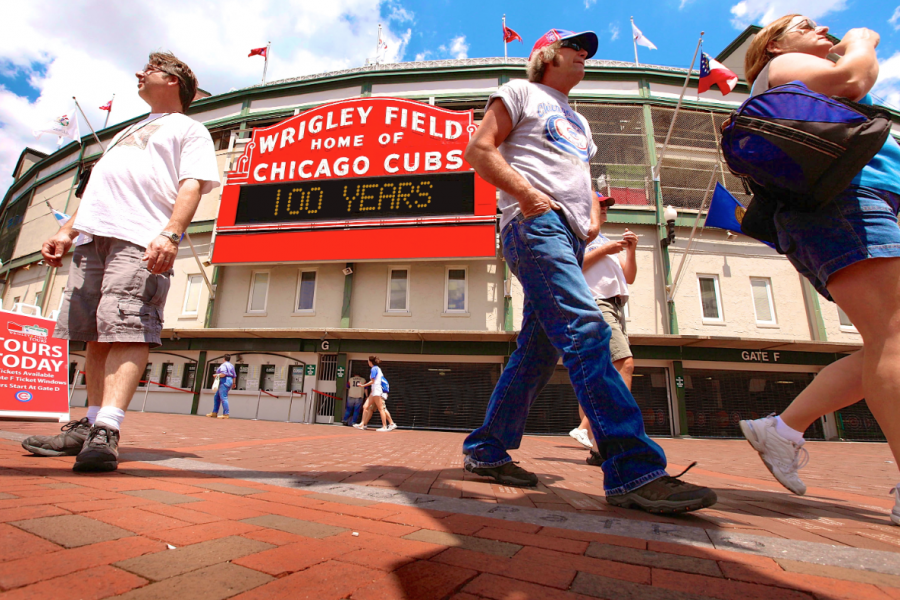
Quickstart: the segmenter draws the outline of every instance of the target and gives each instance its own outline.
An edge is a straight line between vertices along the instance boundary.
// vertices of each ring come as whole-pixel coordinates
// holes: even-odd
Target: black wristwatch
[[[180,244],[181,238],[182,236],[173,232],[163,231],[159,235],[168,239],[177,246]]]

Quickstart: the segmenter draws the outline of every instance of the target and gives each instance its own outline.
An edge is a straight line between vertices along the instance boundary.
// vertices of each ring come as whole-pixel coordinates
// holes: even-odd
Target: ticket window
[[[192,390],[194,386],[196,375],[197,365],[195,364],[189,363],[184,365],[184,369],[182,377],[181,386],[184,389]]]
[[[159,383],[164,385],[173,386],[173,377],[175,365],[172,363],[164,363],[162,366],[160,381]]]
[[[275,374],[275,365],[266,364],[262,366],[261,389],[268,391],[274,390]]]
[[[208,373],[207,373],[205,386],[207,389],[212,388],[215,374],[217,370],[222,363],[209,363],[208,368]]]
[[[290,368],[290,376],[288,382],[289,387],[288,391],[293,391],[298,392],[303,390],[304,365],[292,365]]]
[[[152,368],[152,363],[148,363],[146,367],[143,375],[140,382],[139,381],[138,387],[146,387],[150,379]]]
[[[249,365],[245,364],[238,364],[237,367],[237,380],[234,387],[235,390],[246,390],[247,381],[249,373]]]

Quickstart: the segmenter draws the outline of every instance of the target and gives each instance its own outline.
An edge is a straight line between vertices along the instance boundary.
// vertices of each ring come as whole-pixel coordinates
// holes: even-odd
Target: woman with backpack
[[[900,229],[897,216],[900,211],[900,145],[889,135],[880,150],[862,169],[849,186],[814,213],[783,209],[774,217],[780,247],[795,249],[787,257],[799,272],[810,280],[822,296],[837,303],[857,328],[863,339],[863,349],[826,367],[780,416],[740,422],[744,435],[779,482],[797,495],[807,491],[797,472],[808,460],[802,433],[819,417],[864,399],[883,430],[897,463],[900,463],[900,327]],[[879,68],[875,50],[880,38],[876,32],[863,28],[850,30],[836,46],[827,38],[828,29],[801,15],[786,15],[758,31],[745,57],[745,75],[755,94],[798,80],[811,90],[827,96],[836,96],[871,105],[869,92],[876,82]],[[891,490],[897,497],[891,520],[900,526],[900,484]]]
[[[361,387],[371,386],[371,392],[365,406],[362,422],[358,424],[354,424],[353,427],[363,430],[367,429],[367,424],[377,407],[379,411],[383,426],[376,431],[383,432],[391,431],[396,428],[396,424],[391,417],[385,405],[389,390],[389,385],[380,368],[380,359],[375,356],[370,356],[368,362],[370,369],[370,381],[361,385]]]

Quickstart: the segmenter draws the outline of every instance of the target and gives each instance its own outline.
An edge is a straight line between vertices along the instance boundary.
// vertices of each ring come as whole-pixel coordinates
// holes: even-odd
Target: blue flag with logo
[[[707,215],[705,223],[705,227],[714,227],[729,230],[736,233],[742,233],[741,222],[747,210],[721,183],[717,182]],[[761,242],[768,246],[774,248],[772,244]]]

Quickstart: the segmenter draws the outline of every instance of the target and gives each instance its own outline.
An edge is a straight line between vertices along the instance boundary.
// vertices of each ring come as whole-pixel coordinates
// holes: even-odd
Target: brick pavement
[[[453,598],[458,600],[553,598],[900,598],[900,530],[886,519],[893,500],[885,493],[897,480],[897,467],[884,444],[809,443],[811,463],[802,473],[810,488],[806,497],[794,497],[775,483],[748,445],[738,440],[659,440],[670,458],[672,473],[693,460],[701,461],[685,478],[715,488],[721,501],[714,509],[678,517],[661,517],[609,507],[602,499],[600,470],[583,464],[585,452],[568,438],[527,437],[514,457],[539,475],[542,484],[534,491],[498,486],[463,474],[459,452],[462,434],[425,431],[361,432],[347,428],[133,413],[124,422],[121,470],[111,474],[84,475],[71,472],[72,458],[39,458],[24,454],[16,439],[35,433],[53,433],[58,424],[0,421],[0,598],[169,598],[177,595],[199,600],[226,598]]]

